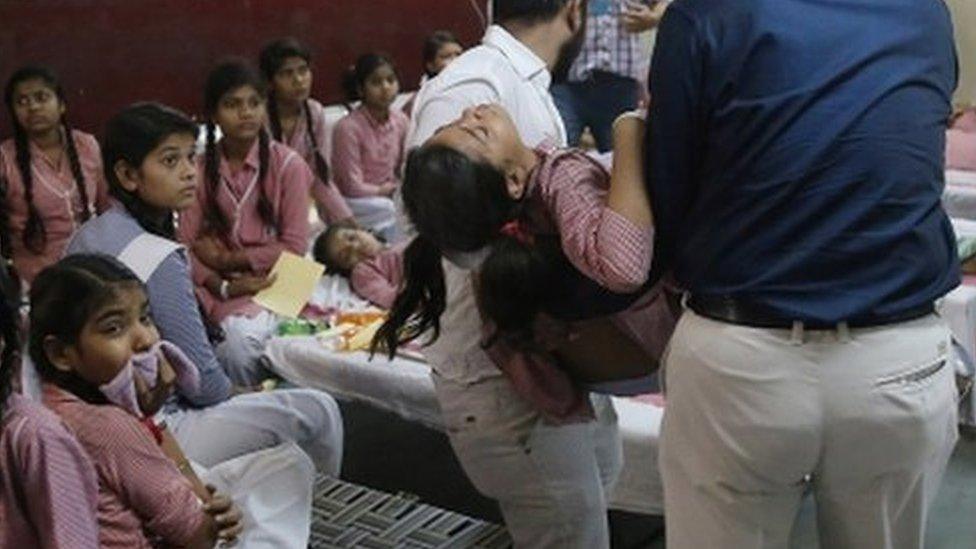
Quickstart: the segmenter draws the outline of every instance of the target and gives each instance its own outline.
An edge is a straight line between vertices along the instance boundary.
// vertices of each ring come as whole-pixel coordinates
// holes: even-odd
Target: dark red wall
[[[340,99],[340,73],[361,53],[377,50],[389,53],[398,65],[404,89],[414,89],[421,73],[420,49],[425,35],[436,28],[453,29],[467,46],[477,42],[483,29],[475,4],[484,9],[484,0],[253,0],[0,0],[0,77],[4,82],[17,66],[28,63],[42,63],[58,71],[69,94],[69,114],[74,124],[98,135],[106,118],[131,101],[151,99],[161,101],[195,114],[201,110],[203,81],[211,65],[227,55],[245,56],[255,62],[262,44],[281,36],[293,36],[308,45],[313,51],[314,96],[327,103]],[[0,118],[0,136],[10,136],[10,121],[5,111]]]

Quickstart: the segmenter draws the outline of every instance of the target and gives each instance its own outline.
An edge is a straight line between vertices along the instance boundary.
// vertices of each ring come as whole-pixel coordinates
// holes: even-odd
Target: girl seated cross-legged
[[[0,547],[54,549],[93,548],[98,546],[98,529],[96,510],[98,493],[95,471],[85,451],[56,415],[38,403],[20,394],[16,382],[20,359],[20,296],[16,282],[5,268],[0,267],[0,404],[0,526]]]
[[[165,424],[154,415],[174,386],[194,385],[200,381],[194,366],[176,346],[161,340],[152,319],[148,297],[137,275],[109,255],[72,255],[41,272],[31,294],[31,355],[44,382],[44,400],[64,421],[88,453],[96,470],[99,488],[98,513],[101,547],[212,547],[215,541],[240,542],[242,547],[306,548],[310,525],[313,464],[292,442],[253,452],[207,468],[191,463]]]
[[[315,178],[305,161],[292,149],[271,139],[266,130],[266,94],[264,82],[254,70],[243,62],[229,62],[218,65],[208,76],[204,97],[207,120],[206,150],[202,160],[196,198],[181,213],[178,229],[179,240],[191,249],[193,274],[198,296],[211,322],[220,325],[226,337],[216,350],[232,380],[241,385],[258,384],[267,374],[259,360],[267,340],[277,328],[278,318],[252,301],[252,296],[272,283],[268,273],[283,251],[304,255],[308,247],[310,187]],[[223,138],[217,139],[218,125]]]
[[[138,103],[124,109],[110,120],[105,130],[104,162],[114,204],[107,212],[83,225],[70,245],[67,253],[101,253],[116,257],[136,273],[145,284],[156,326],[162,337],[182,349],[198,369],[201,382],[193,392],[177,386],[176,397],[163,407],[161,414],[190,458],[208,467],[243,454],[291,441],[297,443],[324,473],[338,476],[343,448],[343,422],[336,402],[325,392],[303,388],[260,391],[231,382],[208,338],[195,296],[187,251],[175,239],[175,214],[194,206],[199,182],[194,147],[198,127],[182,113],[156,103]],[[228,295],[243,294],[244,277],[230,281]]]

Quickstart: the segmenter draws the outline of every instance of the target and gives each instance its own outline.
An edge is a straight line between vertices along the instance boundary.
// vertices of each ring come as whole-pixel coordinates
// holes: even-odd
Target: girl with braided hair
[[[6,84],[4,98],[13,125],[14,137],[0,144],[0,176],[6,183],[3,188],[1,209],[9,227],[10,247],[4,246],[4,258],[15,267],[16,275],[29,285],[40,270],[58,260],[76,229],[89,218],[108,207],[107,186],[103,178],[99,145],[92,135],[70,128],[66,116],[67,105],[63,88],[55,75],[46,67],[27,66],[15,71]]]
[[[272,42],[261,51],[259,59],[261,71],[269,86],[268,101],[268,126],[274,139],[290,147],[300,154],[312,169],[316,179],[312,186],[312,194],[319,216],[325,224],[355,225],[353,214],[343,197],[333,183],[327,162],[330,136],[327,127],[325,108],[310,96],[313,80],[313,74],[310,66],[311,56],[309,50],[293,38],[283,38]]]
[[[268,273],[283,251],[304,255],[308,245],[310,189],[314,176],[302,158],[288,147],[272,140],[265,129],[267,96],[262,78],[251,68],[240,60],[220,64],[212,70],[207,80],[204,100],[206,112],[206,144],[196,202],[181,214],[178,231],[179,240],[191,249],[194,282],[203,307],[211,322],[222,327],[226,338],[217,348],[217,353],[233,381],[241,385],[253,385],[261,381],[263,375],[258,361],[266,340],[277,327],[277,317],[252,301],[253,295],[273,282]],[[223,137],[217,141],[217,126]]]

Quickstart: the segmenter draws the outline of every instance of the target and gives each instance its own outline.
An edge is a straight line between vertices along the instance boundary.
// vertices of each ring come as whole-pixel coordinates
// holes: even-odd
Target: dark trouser
[[[569,144],[577,147],[584,128],[589,127],[595,139],[600,152],[609,151],[612,147],[612,122],[622,113],[637,107],[640,99],[639,83],[634,79],[600,71],[594,71],[585,81],[560,83],[552,86],[551,92],[565,125]]]

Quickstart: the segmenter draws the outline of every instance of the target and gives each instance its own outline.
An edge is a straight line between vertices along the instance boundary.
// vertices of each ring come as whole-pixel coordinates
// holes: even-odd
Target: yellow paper
[[[254,301],[260,305],[275,313],[292,318],[297,318],[299,314],[310,298],[318,281],[324,272],[324,265],[286,251],[280,255],[271,272],[277,277],[273,285],[261,291],[254,296]]]

